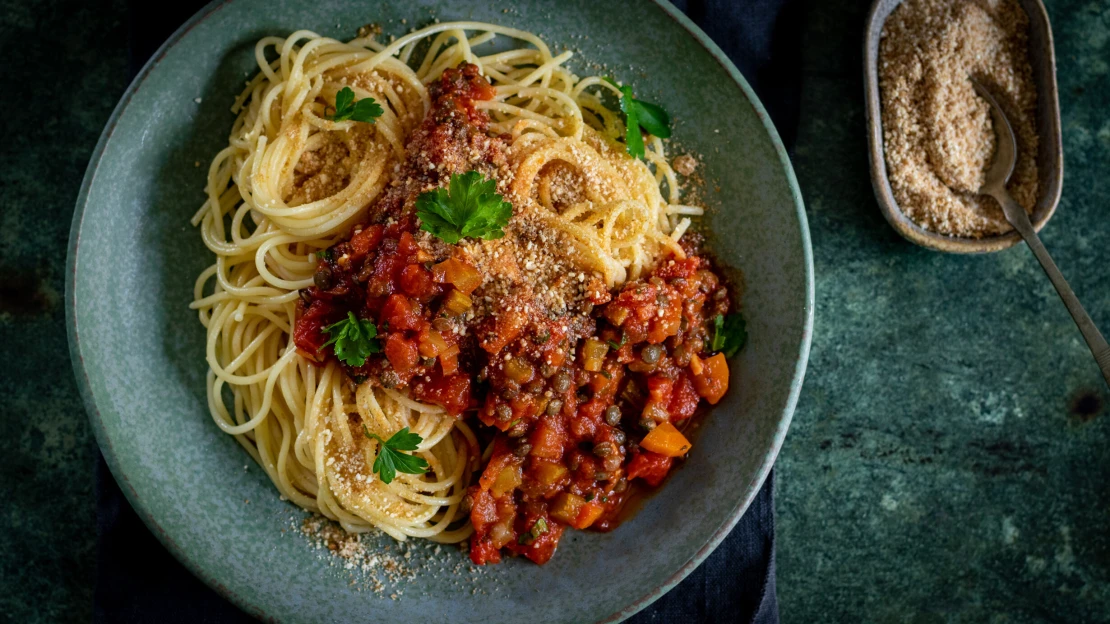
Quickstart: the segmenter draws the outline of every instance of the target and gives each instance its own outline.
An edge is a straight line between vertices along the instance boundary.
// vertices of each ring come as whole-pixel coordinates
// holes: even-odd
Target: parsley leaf
[[[349,119],[360,122],[375,123],[375,119],[383,114],[383,108],[371,97],[362,99],[357,102],[354,101],[354,92],[349,87],[345,87],[337,93],[335,103],[336,113],[326,117],[333,121],[344,121]]]
[[[331,337],[322,347],[334,344],[335,357],[348,365],[356,367],[364,365],[367,357],[371,354],[380,352],[380,346],[376,340],[377,332],[376,326],[370,320],[358,320],[352,312],[348,312],[348,318],[335,323],[322,329]]]
[[[476,171],[470,171],[464,174],[452,174],[448,189],[440,188],[423,193],[417,199],[416,205],[417,215],[421,221],[421,229],[427,231],[453,245],[465,237],[481,238],[486,240],[502,238],[505,234],[502,228],[512,215],[512,205],[496,192],[496,183],[484,177]]]
[[[424,474],[430,464],[424,459],[401,451],[415,451],[423,440],[419,434],[412,433],[405,427],[391,436],[388,440],[384,440],[379,436],[370,432],[367,426],[363,424],[364,433],[368,439],[378,440],[380,446],[378,454],[372,467],[373,473],[378,473],[382,482],[389,485],[395,477],[397,472],[409,474]]]
[[[620,86],[611,78],[605,79],[618,88],[622,95],[620,99],[620,108],[625,116],[626,135],[625,139],[628,153],[634,157],[644,158],[645,154],[643,138],[641,129],[654,136],[665,139],[671,136],[671,120],[669,114],[659,105],[635,99],[630,85]]]
[[[518,544],[531,544],[542,535],[546,533],[549,529],[547,522],[543,517],[539,517],[534,523],[529,532],[518,537]]]
[[[732,357],[743,347],[747,340],[746,325],[742,317],[738,314],[731,314],[727,316],[718,314],[713,320],[713,334],[709,347],[711,351],[722,351],[726,357]]]

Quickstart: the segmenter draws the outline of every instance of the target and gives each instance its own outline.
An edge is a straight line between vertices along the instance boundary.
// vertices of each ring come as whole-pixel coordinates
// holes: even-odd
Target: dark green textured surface
[[[84,621],[91,617],[95,548],[94,481],[96,447],[69,363],[63,306],[65,252],[75,198],[91,152],[127,80],[125,3],[111,0],[34,2],[0,1],[0,55],[9,60],[0,71],[4,87],[0,100],[0,273],[0,396],[5,397],[0,423],[0,605],[0,621],[23,622]]]
[[[865,3],[820,2],[808,18],[802,116],[795,166],[806,199],[814,245],[817,296],[816,323],[810,369],[791,431],[779,461],[779,589],[785,622],[852,621],[855,615],[878,622],[1095,622],[1110,619],[1110,417],[1106,412],[1107,391],[1090,354],[1039,265],[1024,245],[989,256],[969,257],[932,253],[901,240],[879,215],[867,173],[861,62]],[[1048,3],[1057,46],[1065,162],[1063,200],[1041,236],[1097,324],[1110,331],[1110,186],[1105,177],[1110,168],[1110,2],[1057,1]]]
[[[946,256],[915,248],[895,235],[878,213],[868,180],[863,125],[860,50],[865,3],[813,2],[807,24],[802,121],[795,165],[807,201],[817,269],[817,322],[809,375],[779,466],[779,589],[784,621],[980,622],[1101,621],[1110,619],[1110,428],[1106,389],[1069,318],[1030,253],[1022,247],[985,257]],[[0,619],[19,621],[88,620],[94,565],[93,467],[96,450],[69,368],[61,300],[64,253],[72,209],[87,157],[126,82],[125,8],[121,2],[56,0],[40,4],[0,1],[0,50],[4,55],[6,92],[0,104],[0,370],[0,391],[7,400],[0,428]],[[1055,1],[1048,3],[1057,43],[1066,163],[1063,201],[1042,237],[1098,324],[1110,329],[1110,181],[1110,2]],[[76,107],[57,106],[61,96]]]

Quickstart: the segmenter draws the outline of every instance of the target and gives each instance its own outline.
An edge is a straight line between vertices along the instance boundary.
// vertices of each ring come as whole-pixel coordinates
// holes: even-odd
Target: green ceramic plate
[[[401,2],[233,0],[210,5],[179,30],[144,68],[119,103],[93,155],[76,208],[70,241],[67,301],[71,357],[101,449],[130,502],[165,545],[198,576],[251,614],[279,622],[373,621],[426,621],[435,616],[455,622],[619,621],[672,588],[719,544],[752,500],[769,471],[785,436],[801,385],[810,342],[814,298],[810,244],[801,198],[786,154],[760,103],[732,64],[712,42],[673,7],[644,0],[624,2],[619,11],[598,0],[498,3],[427,0]],[[227,109],[253,67],[253,45],[260,37],[304,28],[345,40],[366,22],[394,23],[394,34],[431,19],[494,21],[535,31],[556,48],[575,48],[579,73],[600,71],[583,63],[598,62],[619,78],[634,82],[639,96],[664,103],[677,120],[675,135],[682,145],[702,153],[714,211],[707,219],[718,256],[745,275],[744,307],[751,341],[733,365],[733,390],[706,420],[688,462],[638,514],[614,533],[569,535],[550,564],[540,567],[516,560],[475,573],[452,571],[462,554],[413,547],[410,562],[419,575],[379,595],[365,589],[363,578],[310,548],[305,538],[289,528],[303,515],[278,497],[268,480],[233,439],[217,430],[206,409],[202,328],[189,308],[194,278],[212,260],[188,220],[201,201],[208,161],[225,143],[233,118]]]

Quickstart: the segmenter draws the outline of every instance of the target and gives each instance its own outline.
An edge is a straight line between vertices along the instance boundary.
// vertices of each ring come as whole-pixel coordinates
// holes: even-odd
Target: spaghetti
[[[520,332],[537,318],[576,320],[552,327],[564,353],[597,331],[591,311],[630,281],[651,278],[659,298],[699,302],[689,314],[728,309],[723,292],[682,238],[699,208],[679,203],[679,186],[658,137],[648,139],[644,162],[624,152],[625,123],[604,101],[622,94],[616,86],[598,77],[579,78],[563,66],[572,53],[553,54],[540,37],[491,23],[438,23],[385,44],[368,35],[345,43],[306,31],[259,40],[254,52],[260,71],[236,100],[230,142],[209,165],[205,202],[192,220],[217,260],[196,279],[194,307],[207,330],[208,402],[215,424],[238,440],[268,475],[283,496],[358,533],[377,528],[402,541],[410,536],[455,543],[472,535],[490,544],[490,526],[472,520],[481,501],[471,475],[505,455],[504,441],[488,443],[458,415],[473,412],[488,426],[502,412],[495,399],[479,406],[470,393],[471,362],[483,351],[512,362],[513,339],[504,326],[516,318]],[[418,192],[445,185],[448,174],[482,171],[514,209],[504,238],[447,245],[416,228],[411,206]],[[343,316],[337,298],[354,292],[380,315],[385,354],[359,368],[338,363],[324,343],[323,325]],[[387,483],[374,472],[385,439],[406,428],[422,440],[413,454],[428,462],[425,474],[401,474]],[[382,104],[374,124],[333,120],[329,112],[343,89]],[[466,293],[449,286],[466,267],[477,268],[481,283]],[[466,309],[447,319],[451,301],[433,318],[429,309],[445,293],[466,302]],[[428,283],[406,303],[394,303],[392,292],[412,292],[418,278]],[[496,37],[508,37],[519,47],[482,53]],[[500,363],[494,362],[490,386],[503,391]],[[659,273],[661,259],[682,268]],[[412,352],[412,361],[399,367],[397,358]],[[326,257],[326,250],[344,250],[341,258]],[[397,278],[403,262],[415,268]],[[692,413],[689,395],[679,411]],[[700,315],[695,329],[706,343]],[[541,414],[557,403],[547,396]],[[507,432],[506,420],[491,425]]]

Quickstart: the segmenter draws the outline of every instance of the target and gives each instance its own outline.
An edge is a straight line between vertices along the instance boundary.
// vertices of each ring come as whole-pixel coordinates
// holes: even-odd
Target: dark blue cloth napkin
[[[97,585],[94,596],[94,620],[99,623],[144,622],[198,624],[254,621],[195,578],[160,545],[129,505],[101,458],[97,467],[97,518],[98,540]],[[775,524],[773,500],[775,479],[773,473],[736,527],[708,559],[675,588],[629,621],[639,624],[676,621],[775,624],[779,621],[775,579],[774,548]],[[788,148],[794,144],[799,106],[801,9],[799,0],[680,0],[673,2],[715,41],[740,69],[767,108]],[[200,0],[160,3],[133,0],[130,4],[129,40],[132,75],[138,72],[147,59],[176,28],[206,3]]]

